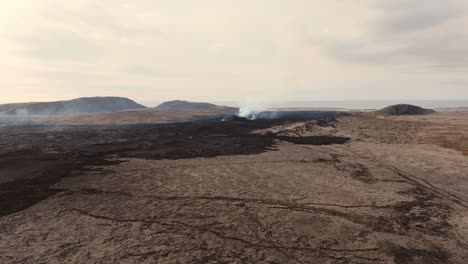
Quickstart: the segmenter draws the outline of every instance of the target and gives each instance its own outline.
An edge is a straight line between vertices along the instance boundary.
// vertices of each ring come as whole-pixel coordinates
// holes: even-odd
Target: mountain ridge
[[[235,111],[239,108],[230,107],[226,106],[222,106],[210,103],[202,102],[195,102],[180,100],[173,100],[171,101],[167,101],[162,103],[156,107],[156,109],[172,111],[189,110],[205,110],[226,109],[231,109]]]
[[[45,102],[32,102],[20,103],[4,104],[0,105],[0,115],[15,116],[37,116],[60,115],[74,114],[89,113],[110,112],[134,109],[141,109],[146,107],[128,98],[121,97],[104,96],[106,97],[83,97],[69,100]]]

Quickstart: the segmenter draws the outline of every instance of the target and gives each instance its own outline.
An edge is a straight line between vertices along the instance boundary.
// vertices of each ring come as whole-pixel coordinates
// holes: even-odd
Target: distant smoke
[[[26,124],[31,123],[31,117],[27,109],[16,109],[14,113],[16,114],[12,115],[6,115],[2,113],[0,113],[0,127],[11,125],[20,124]]]
[[[16,109],[15,112],[16,116],[19,117],[27,118],[29,115],[29,113],[27,109]]]
[[[243,117],[249,119],[256,119],[258,116],[258,114],[266,110],[273,105],[273,101],[271,100],[266,99],[266,97],[250,97],[240,103],[240,107],[239,111],[237,115],[240,117]]]
[[[31,121],[31,119],[29,111],[26,109],[17,109],[15,110],[15,114],[16,115],[12,116],[11,120],[13,120],[16,122],[27,122]]]

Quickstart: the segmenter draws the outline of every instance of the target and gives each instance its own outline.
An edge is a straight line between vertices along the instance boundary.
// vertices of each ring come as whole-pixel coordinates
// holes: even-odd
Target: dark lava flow
[[[256,154],[275,149],[274,143],[277,139],[299,144],[344,144],[349,138],[329,137],[307,137],[301,138],[279,137],[274,134],[260,135],[249,133],[254,130],[279,125],[292,119],[265,119],[249,121],[234,119],[225,123],[217,119],[171,124],[151,124],[96,126],[50,126],[32,125],[0,127],[0,217],[23,210],[61,190],[49,188],[63,178],[75,176],[86,170],[87,166],[99,166],[119,163],[118,158],[173,159],[204,157],[213,157],[221,155],[239,155]]]

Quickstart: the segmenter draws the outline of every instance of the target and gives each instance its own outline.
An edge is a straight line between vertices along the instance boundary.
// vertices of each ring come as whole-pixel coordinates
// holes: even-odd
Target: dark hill
[[[156,107],[158,108],[156,109],[175,111],[199,110],[211,110],[224,109],[228,110],[232,109],[232,111],[236,111],[239,109],[235,108],[215,105],[216,104],[197,102],[192,102],[177,100],[173,100],[175,101],[171,101],[165,102]]]
[[[405,104],[397,104],[399,105],[395,105],[389,106],[380,110],[373,112],[374,114],[383,115],[425,115],[433,113],[435,113],[435,111],[431,109],[425,109],[421,107],[413,105]]]
[[[79,98],[65,101],[45,102],[23,103],[0,105],[0,114],[6,115],[29,116],[61,115],[68,114],[93,113],[102,112],[109,112],[133,109],[145,108],[145,106],[139,104],[127,98],[117,97],[89,97],[85,98]]]

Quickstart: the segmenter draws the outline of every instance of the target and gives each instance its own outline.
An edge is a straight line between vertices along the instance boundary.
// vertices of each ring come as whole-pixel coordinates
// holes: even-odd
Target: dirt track
[[[23,195],[36,192],[40,195],[19,207],[11,207],[0,219],[0,262],[5,263],[76,262],[179,263],[463,263],[468,255],[468,195],[468,159],[455,150],[417,143],[411,132],[421,129],[420,125],[399,121],[382,123],[357,117],[346,117],[334,122],[333,127],[323,124],[312,129],[317,136],[326,130],[330,136],[350,136],[353,140],[347,144],[315,145],[316,141],[290,143],[270,134],[250,134],[273,127],[288,127],[280,122],[196,123],[160,126],[153,125],[72,129],[58,128],[53,133],[44,127],[29,127],[29,132],[2,131],[0,163],[2,178],[0,193],[4,205]],[[27,188],[13,196],[7,196],[22,188]]]

